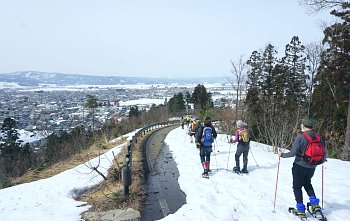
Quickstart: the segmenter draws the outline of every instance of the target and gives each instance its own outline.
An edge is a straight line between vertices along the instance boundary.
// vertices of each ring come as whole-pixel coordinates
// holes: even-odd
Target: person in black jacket
[[[204,120],[204,125],[201,126],[197,131],[195,135],[195,139],[197,148],[199,148],[200,152],[200,158],[204,171],[202,175],[207,176],[210,171],[210,155],[212,151],[212,144],[216,138],[217,137],[217,133],[213,125],[212,125],[210,117],[206,116]]]
[[[296,202],[296,208],[297,212],[296,215],[301,216],[305,216],[305,206],[303,203],[303,198],[302,188],[303,186],[309,197],[311,209],[312,212],[317,212],[322,214],[321,209],[319,205],[319,200],[316,196],[315,192],[311,183],[311,180],[314,174],[317,165],[310,164],[301,156],[303,152],[305,152],[307,146],[309,142],[304,133],[306,133],[315,140],[317,134],[312,130],[315,124],[315,120],[307,116],[302,119],[301,124],[301,131],[304,132],[297,135],[297,136],[292,144],[292,149],[287,153],[281,153],[278,149],[278,155],[282,158],[295,157],[292,169],[293,181],[293,190]],[[326,152],[324,149],[324,154],[323,159],[326,160]],[[322,140],[323,147],[325,147],[324,143]]]

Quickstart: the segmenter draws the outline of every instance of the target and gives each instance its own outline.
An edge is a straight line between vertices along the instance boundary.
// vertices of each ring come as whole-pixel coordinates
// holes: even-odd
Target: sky
[[[128,1],[114,0],[56,0],[52,1],[42,0],[0,0],[0,61],[0,73],[7,73],[19,71],[32,71],[109,76],[120,76],[184,78],[206,76],[229,76],[232,66],[230,61],[237,62],[241,56],[248,58],[252,52],[263,48],[270,42],[281,53],[295,34],[305,44],[321,40],[323,35],[321,25],[322,21],[331,22],[332,18],[327,11],[317,14],[307,14],[307,9],[298,5],[298,0],[249,0],[245,1],[231,0],[132,0]]]
[[[292,178],[291,169],[294,158],[287,158],[281,159],[279,168],[276,201],[275,197],[277,170],[279,161],[277,156],[271,152],[271,147],[251,141],[251,150],[248,156],[248,166],[249,174],[240,176],[230,170],[234,165],[234,154],[237,146],[227,143],[227,136],[220,133],[214,143],[214,150],[211,157],[211,168],[213,172],[208,179],[201,177],[202,169],[198,151],[193,143],[191,143],[185,129],[178,127],[168,134],[165,141],[169,148],[177,165],[180,175],[178,180],[181,189],[186,195],[186,203],[176,212],[165,217],[161,221],[205,221],[209,220],[228,221],[265,221],[300,220],[288,213],[287,208],[295,205],[292,189]],[[72,169],[68,170],[49,178],[0,190],[0,220],[5,221],[9,220],[13,221],[32,220],[71,221],[79,220],[81,212],[88,210],[89,206],[73,199],[76,193],[101,182],[102,178],[83,164]],[[350,162],[333,159],[329,159],[324,165],[324,193],[322,197],[322,166],[318,166],[312,181],[316,193],[323,203],[323,212],[330,221],[343,221],[350,213],[350,184],[344,181],[350,180]],[[105,176],[113,158],[112,151],[118,155],[121,145],[113,148],[101,157],[101,171]],[[98,163],[98,157],[85,164],[95,165]],[[304,191],[304,204],[308,201]],[[129,139],[135,133],[129,133]]]

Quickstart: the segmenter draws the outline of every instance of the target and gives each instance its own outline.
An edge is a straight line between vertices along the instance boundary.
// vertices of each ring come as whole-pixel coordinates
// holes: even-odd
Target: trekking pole
[[[279,155],[278,166],[277,170],[276,185],[275,189],[274,202],[274,208],[273,212],[275,212],[276,199],[277,193],[278,181],[279,173],[280,161],[280,157]]]
[[[322,210],[324,207],[324,162],[322,165]]]
[[[251,148],[249,148],[249,149],[251,153],[251,155],[252,155],[257,167],[259,167],[259,165],[258,165],[256,160],[252,152]]]
[[[229,156],[228,154],[227,166],[226,170],[228,170],[228,166],[230,157],[230,153],[231,147],[232,145],[230,141]]]
[[[216,166],[218,169],[217,161],[216,152],[215,155]],[[215,151],[215,146],[216,146],[214,141],[214,149]]]

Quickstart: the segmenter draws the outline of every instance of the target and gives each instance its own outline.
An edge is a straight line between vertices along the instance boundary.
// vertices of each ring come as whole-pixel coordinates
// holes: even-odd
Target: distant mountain
[[[202,84],[206,82],[215,83],[228,83],[227,79],[215,77],[187,78],[189,79],[157,78],[136,77],[114,76],[98,76],[84,75],[72,74],[52,73],[32,71],[20,71],[22,72],[17,72],[0,74],[0,82],[16,83],[22,86],[37,86],[40,84],[72,85],[102,85],[125,84],[136,84],[140,83],[149,84],[162,84],[179,83],[183,83]]]

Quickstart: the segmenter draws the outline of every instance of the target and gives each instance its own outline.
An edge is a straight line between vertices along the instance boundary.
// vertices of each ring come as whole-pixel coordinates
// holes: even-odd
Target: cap
[[[308,116],[304,116],[302,119],[301,123],[306,127],[309,128],[313,128],[315,125],[315,120],[312,118]]]
[[[244,126],[244,122],[242,120],[238,120],[236,123],[238,127],[243,127]]]

